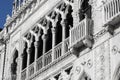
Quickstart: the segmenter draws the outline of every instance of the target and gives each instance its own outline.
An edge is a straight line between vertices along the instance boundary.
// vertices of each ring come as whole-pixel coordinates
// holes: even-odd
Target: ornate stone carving
[[[93,65],[93,63],[91,59],[88,59],[88,60],[81,63],[81,65],[85,66],[89,68],[91,68]]]
[[[105,80],[105,60],[106,62],[105,55],[105,50],[106,52],[105,48],[105,44],[104,44],[100,45],[101,46],[97,49],[95,49],[99,51],[97,53],[95,50],[95,61],[96,59],[95,64],[97,67],[94,69],[96,69],[95,72],[96,75],[96,79],[101,80]]]
[[[84,72],[83,66],[80,64],[78,60],[77,59],[74,63],[72,70],[71,69],[69,80],[80,80],[80,79]]]
[[[113,45],[112,50],[111,50],[114,55],[118,53],[120,54],[120,49],[117,47],[119,46]]]
[[[69,75],[63,70],[62,72],[61,70],[61,75],[60,75],[58,80],[69,80]]]
[[[93,37],[95,41],[95,42],[102,36],[108,32],[106,31],[108,30],[104,29],[98,32],[98,33],[93,36]]]

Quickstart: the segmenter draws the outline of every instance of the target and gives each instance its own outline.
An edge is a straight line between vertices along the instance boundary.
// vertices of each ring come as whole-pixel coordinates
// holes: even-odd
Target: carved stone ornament
[[[70,73],[70,77],[69,80],[80,80],[81,76],[84,74],[84,70],[82,65],[79,63],[78,62],[80,61],[76,61],[74,62],[75,64],[74,63],[73,67]]]
[[[60,76],[58,80],[69,80],[69,75],[64,71],[62,71]]]
[[[112,48],[112,50],[111,50],[114,55],[118,53],[120,54],[120,48],[119,50],[118,46],[114,45]]]
[[[86,68],[91,68],[93,64],[92,60],[90,59],[87,60],[81,63],[81,65],[88,67]]]
[[[52,77],[48,80],[57,80],[53,77]]]

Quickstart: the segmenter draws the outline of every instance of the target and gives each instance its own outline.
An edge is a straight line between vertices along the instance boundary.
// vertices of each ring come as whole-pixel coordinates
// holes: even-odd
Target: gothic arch
[[[115,72],[114,72],[112,80],[120,80],[120,62],[115,69]]]

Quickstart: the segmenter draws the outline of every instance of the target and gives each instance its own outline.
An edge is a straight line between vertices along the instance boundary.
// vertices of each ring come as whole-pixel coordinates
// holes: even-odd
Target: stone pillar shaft
[[[47,34],[43,34],[42,38],[43,40],[43,54],[45,54],[46,50],[46,46],[47,38]]]
[[[37,41],[34,43],[35,47],[35,56],[34,60],[35,58],[34,62],[35,60],[34,66],[35,72],[36,70],[36,66],[37,62],[38,52],[39,42]]]
[[[64,54],[65,50],[65,43],[66,33],[66,29],[67,21],[68,20],[64,19],[61,21],[62,29],[62,54]]]
[[[44,55],[46,52],[46,46],[47,38],[47,34],[43,34],[42,38],[43,40],[43,66],[44,64]]]
[[[30,59],[30,55],[31,49],[32,48],[28,47],[27,52],[27,80],[29,76],[29,69]]]
[[[54,59],[54,53],[55,55],[54,50],[55,52],[54,48],[56,44],[56,27],[53,27],[52,30],[52,62]]]

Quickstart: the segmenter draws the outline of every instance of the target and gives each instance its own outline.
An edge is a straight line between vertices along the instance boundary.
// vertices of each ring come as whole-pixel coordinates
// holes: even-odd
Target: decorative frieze
[[[94,58],[95,62],[94,60],[95,64],[94,62],[95,68],[95,79],[100,80],[104,80],[109,79],[110,74],[109,71],[110,73],[109,69],[110,71],[109,65],[110,65],[109,61],[110,63],[109,58],[110,60],[109,56],[110,52],[109,51],[109,47],[108,43],[110,42],[105,42],[102,44],[94,50]],[[106,68],[107,66],[107,70]]]

